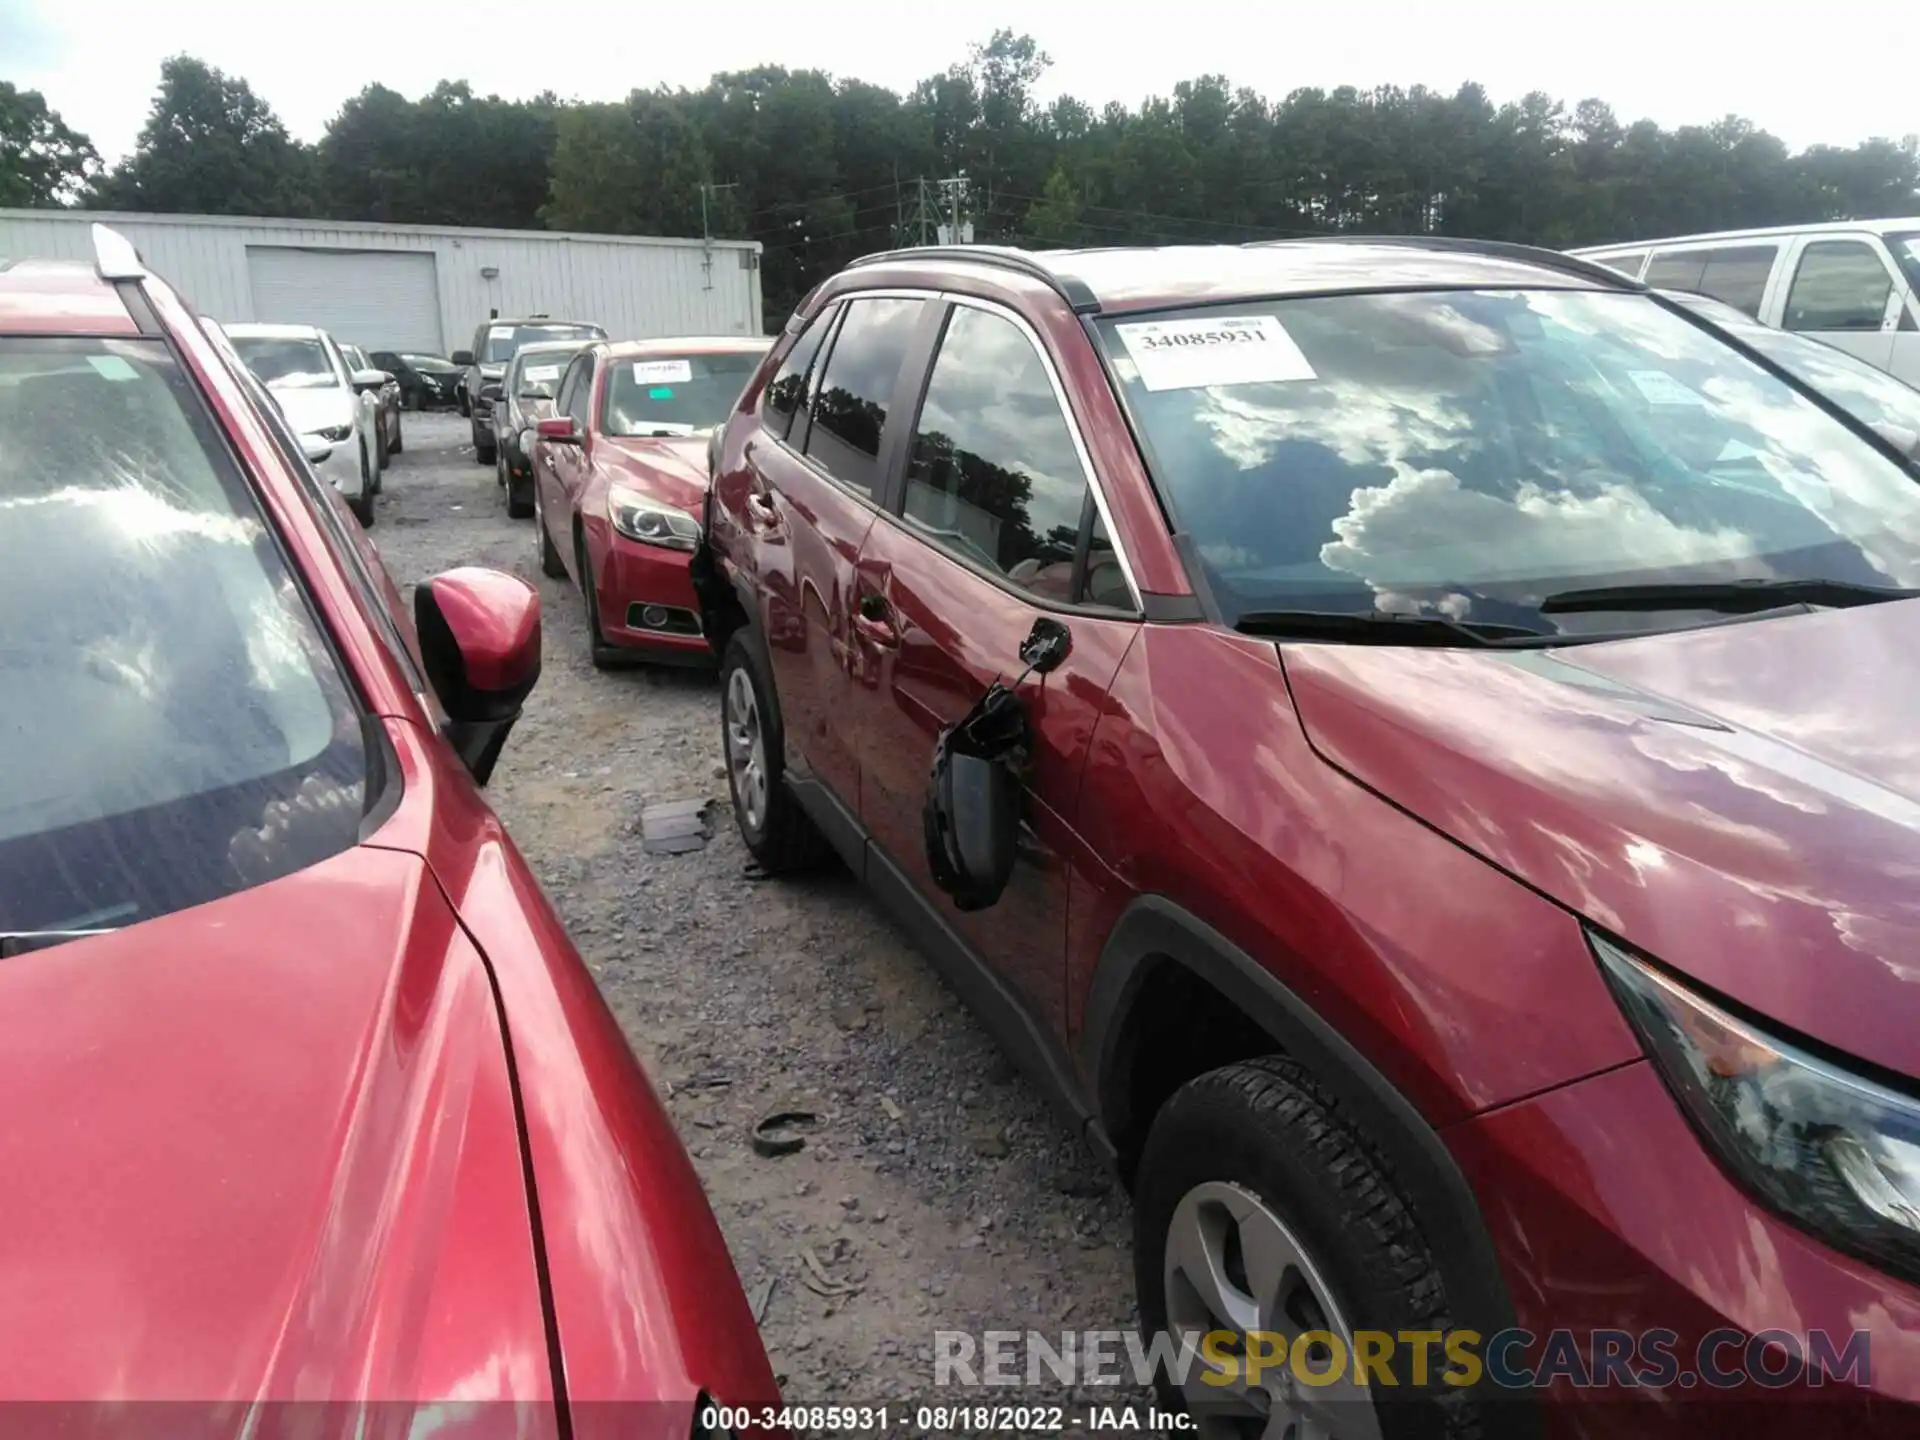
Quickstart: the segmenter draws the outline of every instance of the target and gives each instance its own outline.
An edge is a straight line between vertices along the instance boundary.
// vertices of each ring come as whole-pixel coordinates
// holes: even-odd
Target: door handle
[[[894,648],[899,644],[899,638],[883,598],[876,594],[866,594],[859,600],[852,623],[855,633],[867,643],[879,648]]]

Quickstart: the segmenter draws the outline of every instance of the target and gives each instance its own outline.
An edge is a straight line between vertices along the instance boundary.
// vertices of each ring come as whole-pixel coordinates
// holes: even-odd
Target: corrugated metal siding
[[[742,255],[755,255],[760,247],[742,242],[714,242],[709,276],[699,240],[628,239],[521,232],[200,217],[166,217],[0,209],[0,257],[92,259],[90,223],[107,222],[134,244],[150,267],[180,290],[203,313],[226,322],[255,320],[246,256],[248,246],[284,246],[342,251],[427,251],[436,256],[443,334],[448,349],[461,348],[493,308],[507,319],[535,312],[602,324],[615,339],[675,334],[762,334],[763,328],[759,269],[742,267]]]

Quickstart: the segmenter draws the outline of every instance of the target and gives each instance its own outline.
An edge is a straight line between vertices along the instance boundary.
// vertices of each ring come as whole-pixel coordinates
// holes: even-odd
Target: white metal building
[[[539,314],[602,325],[616,341],[671,334],[763,334],[759,243],[259,218],[0,209],[0,258],[93,258],[89,225],[101,221],[123,233],[154,271],[179,289],[200,312],[223,322],[259,321],[315,324],[361,347],[445,354],[465,346],[481,321]]]

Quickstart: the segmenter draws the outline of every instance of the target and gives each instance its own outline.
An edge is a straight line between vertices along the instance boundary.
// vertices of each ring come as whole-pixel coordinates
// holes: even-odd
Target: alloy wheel
[[[727,758],[733,797],[749,830],[758,831],[763,825],[767,809],[768,789],[764,736],[753,686],[748,671],[743,667],[734,669],[729,679],[726,700],[726,722]]]
[[[1379,1440],[1378,1419],[1365,1386],[1354,1383],[1354,1334],[1320,1268],[1287,1224],[1256,1194],[1234,1183],[1211,1181],[1196,1186],[1180,1200],[1169,1225],[1164,1265],[1167,1324],[1177,1350],[1193,1349],[1181,1387],[1200,1434],[1212,1440]],[[1212,1331],[1230,1331],[1236,1338],[1227,1350],[1244,1359],[1248,1333],[1263,1332],[1274,1362],[1249,1382],[1244,1364],[1235,1366],[1229,1379],[1201,1355],[1201,1342]],[[1325,1383],[1304,1383],[1280,1357],[1299,1348],[1311,1376],[1336,1376]],[[1318,1339],[1296,1348],[1297,1338],[1312,1331],[1337,1337],[1337,1347]]]

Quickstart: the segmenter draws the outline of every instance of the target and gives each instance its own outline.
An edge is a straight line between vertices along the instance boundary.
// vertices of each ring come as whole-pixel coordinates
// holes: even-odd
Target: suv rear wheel
[[[783,783],[784,754],[782,725],[764,662],[744,629],[730,637],[721,664],[723,748],[736,821],[749,853],[770,874],[798,872],[818,865],[827,855],[826,841]]]
[[[1256,1426],[1265,1433],[1387,1440],[1426,1436],[1465,1440],[1483,1433],[1472,1395],[1438,1382],[1450,1365],[1438,1345],[1428,1349],[1425,1387],[1415,1386],[1412,1356],[1401,1331],[1447,1331],[1446,1295],[1426,1237],[1382,1158],[1303,1067],[1282,1057],[1238,1063],[1201,1076],[1177,1091],[1153,1119],[1135,1183],[1136,1279],[1144,1331],[1199,1343],[1211,1331],[1265,1332],[1265,1356],[1287,1357],[1308,1331],[1338,1338],[1301,1343],[1308,1376],[1336,1376],[1330,1383],[1303,1383],[1283,1357],[1250,1379],[1244,1362],[1231,1384],[1206,1383],[1207,1361],[1196,1358],[1185,1377],[1157,1377],[1165,1401],[1186,1404],[1202,1436],[1236,1436]],[[1392,1405],[1373,1403],[1382,1392],[1354,1383],[1355,1336],[1363,1332],[1386,1332],[1395,1386]],[[1242,1337],[1232,1349],[1243,1358],[1250,1343]]]

